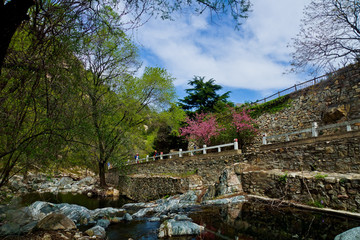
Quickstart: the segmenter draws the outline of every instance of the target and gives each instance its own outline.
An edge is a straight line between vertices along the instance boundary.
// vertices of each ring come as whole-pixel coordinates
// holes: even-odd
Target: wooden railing
[[[185,151],[184,152],[181,148],[178,152],[175,152],[164,154],[161,151],[160,155],[152,156],[151,157],[148,155],[144,158],[136,159],[127,161],[127,164],[131,164],[140,163],[158,160],[167,158],[170,159],[175,156],[182,157],[185,155],[194,156],[195,152],[199,152],[203,154],[207,154],[207,150],[215,149],[219,152],[221,152],[221,149],[225,147],[233,147],[234,150],[238,150],[238,140],[234,138],[234,142],[232,143],[225,144],[207,147],[206,145],[203,145],[203,148],[196,149]]]

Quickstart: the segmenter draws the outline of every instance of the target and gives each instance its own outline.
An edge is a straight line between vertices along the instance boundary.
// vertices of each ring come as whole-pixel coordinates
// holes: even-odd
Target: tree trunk
[[[106,186],[105,175],[105,165],[106,165],[105,161],[99,161],[99,173],[100,183],[100,187],[106,187],[107,185]]]
[[[10,43],[13,36],[17,29],[23,21],[29,19],[27,13],[30,8],[35,4],[35,0],[10,0],[5,5],[1,4],[0,7],[0,73],[1,75],[1,70],[3,66],[5,57]]]

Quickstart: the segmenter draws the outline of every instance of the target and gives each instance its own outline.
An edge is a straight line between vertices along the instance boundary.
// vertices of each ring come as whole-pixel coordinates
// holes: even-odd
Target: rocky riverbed
[[[191,218],[187,217],[186,213],[186,209],[202,205],[217,204],[228,204],[237,203],[245,201],[245,196],[238,196],[215,200],[210,200],[199,203],[197,202],[199,192],[189,190],[186,194],[178,195],[148,203],[130,203],[126,204],[121,208],[103,208],[90,210],[82,206],[67,203],[55,204],[47,202],[37,201],[27,207],[16,209],[6,204],[0,208],[0,216],[2,224],[0,228],[0,236],[13,236],[20,235],[29,236],[37,231],[60,231],[58,238],[51,238],[51,234],[47,239],[81,239],[106,239],[106,230],[110,224],[124,222],[143,220],[150,221],[161,221],[162,223],[158,231],[158,238],[167,237],[189,235],[199,235],[204,229],[204,227],[192,222]],[[86,229],[82,232],[76,229]],[[65,230],[68,234],[63,233]]]

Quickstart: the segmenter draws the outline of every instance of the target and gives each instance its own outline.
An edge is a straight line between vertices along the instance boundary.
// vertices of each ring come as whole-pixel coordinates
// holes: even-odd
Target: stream
[[[198,239],[212,240],[223,239],[251,240],[256,239],[312,239],[316,240],[321,239],[334,239],[335,236],[349,229],[360,226],[360,219],[353,218],[285,207],[272,206],[258,202],[252,201],[234,204],[230,205],[204,206],[191,207],[185,210],[185,213],[196,223],[204,226],[206,230],[199,236],[170,238],[179,240]],[[60,193],[56,195],[49,193],[44,194],[31,194],[25,195],[22,199],[22,204],[25,206],[39,200],[55,203],[67,203],[80,205],[90,209],[108,207],[120,208],[126,203],[132,202],[129,199],[121,198],[117,200],[97,198],[89,198],[83,195],[63,194]],[[147,218],[124,223],[112,224],[106,229],[109,240],[119,240],[131,238],[135,240],[153,240],[157,239],[157,231],[161,223],[160,221],[150,222]]]

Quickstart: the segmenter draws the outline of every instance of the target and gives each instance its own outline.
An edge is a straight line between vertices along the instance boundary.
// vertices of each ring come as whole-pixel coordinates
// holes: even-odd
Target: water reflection
[[[248,202],[240,204],[220,207],[205,207],[202,212],[193,212],[190,216],[195,222],[204,226],[209,230],[197,238],[200,239],[241,239],[245,240],[260,239],[315,239],[334,239],[335,236],[351,228],[360,226],[360,220],[320,213],[290,208],[281,207],[276,207],[253,202]]]
[[[60,193],[56,194],[50,193],[31,193],[23,196],[21,201],[22,205],[27,206],[31,204],[36,201],[44,201],[54,203],[56,204],[61,203],[66,203],[80,205],[92,210],[99,208],[109,207],[120,208],[126,203],[133,202],[129,199],[124,197],[114,198],[99,198],[101,197],[90,198],[85,195],[68,193]]]

